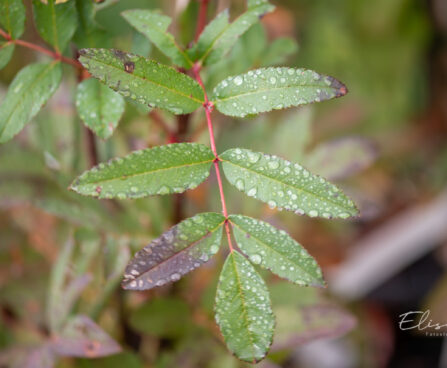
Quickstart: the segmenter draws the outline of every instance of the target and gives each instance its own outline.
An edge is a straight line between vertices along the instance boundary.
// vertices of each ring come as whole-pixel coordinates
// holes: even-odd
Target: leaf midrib
[[[163,85],[134,73],[132,73],[132,77],[133,76],[140,79],[144,81],[152,84],[158,87],[166,89],[166,90],[198,103],[200,104],[200,105],[204,103],[204,99],[203,101],[196,98],[191,95],[188,95],[176,90]],[[121,72],[122,73],[124,73],[129,74],[125,72],[120,68],[119,68],[114,65],[108,64],[99,59],[96,59],[90,56],[84,55],[81,56],[90,59],[98,63],[115,69]],[[194,81],[192,78],[190,79]]]
[[[127,175],[123,175],[120,177],[116,177],[109,179],[102,180],[75,185],[74,187],[84,186],[85,185],[102,183],[114,181],[119,180],[123,180],[122,177],[125,177],[125,179],[132,177],[149,174],[156,173],[160,171],[176,169],[185,167],[190,166],[198,166],[207,163],[212,163],[214,159],[214,158],[210,159],[210,160],[191,163],[163,168],[155,169],[157,170],[136,173]]]
[[[302,188],[298,188],[292,185],[288,184],[266,175],[257,171],[252,170],[248,168],[238,165],[231,161],[223,159],[222,156],[220,158],[223,162],[231,164],[237,167],[250,172],[266,178],[279,183],[286,186],[307,194],[312,196],[318,200],[328,202],[332,204],[336,207],[345,211],[350,211],[354,209],[352,208],[348,209],[333,201],[324,197],[319,196],[314,193],[309,191]]]
[[[245,324],[246,330],[247,330],[250,341],[250,346],[252,350],[252,356],[254,361],[256,360],[255,355],[254,344],[254,340],[252,334],[252,333],[249,329],[250,322],[248,318],[248,308],[246,305],[242,284],[240,278],[237,267],[235,255],[231,254],[232,258],[233,266],[235,274],[238,287],[238,290],[242,303],[241,303],[243,311],[242,313]]]
[[[277,250],[273,248],[263,241],[257,237],[255,236],[250,232],[246,230],[241,226],[237,224],[233,221],[230,218],[230,222],[235,226],[245,233],[248,234],[257,241],[262,244],[273,252],[288,260],[289,261],[300,269],[301,269],[303,273],[307,274],[309,276],[313,279],[317,278],[316,277],[308,272],[308,271],[304,270],[301,265],[300,265],[294,262],[296,261],[291,260],[287,257]],[[302,248],[302,246],[298,244],[301,248]]]
[[[251,91],[242,93],[237,95],[233,95],[228,97],[222,98],[217,98],[214,102],[216,103],[228,101],[234,99],[251,95],[254,95],[258,93],[264,93],[274,91],[290,89],[297,88],[317,88],[324,89],[337,90],[334,88],[329,86],[313,85],[305,84],[307,85],[300,85],[286,86],[270,88],[257,89],[256,91]]]

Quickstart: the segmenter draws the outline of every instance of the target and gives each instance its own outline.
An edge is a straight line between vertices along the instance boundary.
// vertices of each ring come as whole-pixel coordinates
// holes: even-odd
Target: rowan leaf
[[[266,0],[249,0],[247,3],[247,10],[231,23],[229,23],[229,19],[228,10],[225,10],[216,17],[205,29],[202,33],[196,45],[188,52],[193,61],[200,61],[205,65],[209,65],[220,61],[231,49],[237,41],[240,36],[244,33],[264,15],[269,12],[273,11],[275,7]]]
[[[277,275],[302,286],[324,286],[324,282],[321,270],[313,257],[298,243],[293,239],[284,231],[280,231],[273,226],[265,222],[241,215],[231,215],[229,218],[233,228],[233,233],[239,247],[249,258],[252,263],[257,264],[270,270]]]
[[[225,219],[223,215],[215,213],[202,213],[181,222],[170,229],[137,253],[125,269],[125,278],[122,283],[123,288],[133,290],[145,290],[174,281],[178,281],[182,276],[190,272],[209,260],[211,256],[218,252],[222,236],[222,229]]]
[[[264,68],[253,70],[241,75],[229,77],[218,84],[213,91],[213,100],[218,110],[225,115],[240,117],[276,110],[318,102],[342,96],[347,93],[347,88],[340,82],[332,77],[322,75],[310,70],[280,67],[276,68]]]
[[[216,295],[215,314],[216,321],[219,326],[227,346],[239,359],[254,363],[264,358],[272,342],[275,321],[271,306],[270,297],[266,284],[248,260],[243,257],[239,252],[233,251],[228,255],[219,278]]]
[[[109,138],[113,133],[125,109],[125,102],[123,97],[95,79],[91,78],[85,80],[78,85],[76,97],[76,104],[80,118],[84,121],[85,125],[95,132],[95,134],[104,139]]]
[[[157,11],[138,9],[131,10],[123,11],[122,15],[135,29],[145,35],[160,51],[171,59],[175,64],[184,68],[190,68],[194,65],[186,53],[177,43],[173,35],[167,31],[167,29],[173,20],[169,17],[161,14]]]
[[[18,73],[9,87],[8,91],[0,107],[0,144],[9,140],[22,130],[25,125],[39,112],[42,107],[54,93],[60,84],[62,73],[60,62],[55,61],[50,63],[37,63],[31,64],[25,67]]]
[[[261,61],[261,66],[270,66],[282,64],[286,61],[288,57],[294,54],[298,51],[298,45],[294,39],[285,37],[282,37],[275,40],[266,48],[265,52],[262,56]]]
[[[96,9],[93,1],[87,0],[75,0],[75,5],[77,13],[79,26],[76,31],[73,38],[74,41],[79,48],[105,47],[109,47],[111,38],[109,34],[96,23],[95,18]]]
[[[51,45],[59,52],[63,52],[74,34],[77,26],[77,16],[74,1],[69,1],[64,3],[56,4],[54,0],[48,0],[46,4],[39,0],[33,0],[33,9],[36,26],[39,33],[43,39]]]
[[[345,219],[357,215],[358,212],[353,201],[343,194],[339,188],[320,177],[311,173],[300,165],[292,163],[279,157],[237,148],[228,150],[219,157],[223,162],[223,169],[226,177],[237,189],[268,204],[272,209],[278,207],[300,214],[306,214],[312,217],[337,218]]]
[[[83,49],[79,51],[81,55],[79,60],[92,75],[122,95],[130,98],[142,104],[158,107],[169,111],[175,114],[185,114],[193,112],[204,103],[204,92],[198,83],[188,76],[172,68],[133,54],[111,49]]]
[[[177,143],[134,152],[122,158],[111,159],[108,163],[102,163],[81,175],[72,183],[70,188],[79,194],[93,196],[100,198],[116,198],[120,199],[145,197],[149,195],[179,193],[195,188],[207,178],[214,158],[212,151],[205,145],[193,143]]]
[[[17,39],[24,33],[25,17],[25,7],[22,0],[0,0],[0,24],[4,29],[11,37],[13,39]]]
[[[6,43],[0,43],[0,70],[4,68],[9,62],[13,54],[15,47],[13,43],[9,42],[4,42]]]

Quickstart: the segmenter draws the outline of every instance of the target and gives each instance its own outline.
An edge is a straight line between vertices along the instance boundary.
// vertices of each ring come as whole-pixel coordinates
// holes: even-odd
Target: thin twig
[[[207,12],[209,0],[201,0],[200,3],[200,7],[197,24],[195,38],[195,43],[198,40],[200,35],[205,27],[207,18]]]

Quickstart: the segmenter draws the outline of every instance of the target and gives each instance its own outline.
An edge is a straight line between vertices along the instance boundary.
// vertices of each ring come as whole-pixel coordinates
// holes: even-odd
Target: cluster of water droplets
[[[229,217],[234,225],[234,234],[239,247],[249,258],[252,263],[261,265],[279,276],[294,282],[299,285],[304,286],[321,286],[324,284],[321,271],[315,259],[299,244],[284,231],[276,229],[275,227],[265,222],[244,216],[238,215]]]
[[[204,101],[203,90],[197,82],[190,77],[171,68],[140,56],[115,50],[103,49],[85,49],[81,55],[80,61],[91,74],[120,94],[141,104],[159,107],[175,114],[185,114],[195,111]],[[125,67],[133,64],[132,68]]]
[[[343,84],[331,77],[321,75],[311,70],[280,67],[276,68],[266,68],[254,70],[242,75],[229,77],[218,84],[213,92],[216,106],[222,112],[228,115],[242,117],[254,114],[317,102],[329,99],[345,93],[346,89]]]
[[[101,163],[77,178],[70,188],[82,194],[94,196],[101,198],[116,198],[120,199],[144,197],[150,195],[162,195],[174,193],[180,193],[196,187],[208,177],[214,156],[207,146],[195,143],[181,143],[155,147],[150,149],[136,151],[122,158],[115,158],[106,163]]]
[[[221,274],[216,294],[215,317],[227,344],[231,351],[235,352],[238,357],[245,360],[250,359],[260,360],[265,354],[272,341],[274,325],[274,321],[269,294],[265,283],[250,263],[236,251],[228,256]]]
[[[211,256],[218,252],[222,236],[222,226],[224,222],[224,217],[216,213],[203,213],[183,221],[170,229],[161,236],[139,251],[126,267],[123,284],[126,289],[141,290],[163,285],[170,282],[177,281],[184,275],[190,272],[209,260]]]
[[[285,209],[301,215],[307,214],[311,217],[336,218],[349,218],[357,213],[354,203],[341,192],[338,188],[321,177],[313,174],[301,166],[273,155],[262,154],[245,149],[229,149],[221,155],[225,174],[228,179],[236,188],[250,196],[267,203],[271,209]]]

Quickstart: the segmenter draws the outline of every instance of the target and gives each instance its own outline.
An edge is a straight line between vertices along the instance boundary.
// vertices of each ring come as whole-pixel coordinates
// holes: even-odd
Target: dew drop
[[[242,77],[238,76],[234,79],[234,84],[238,86],[240,86],[243,82],[243,81]]]
[[[178,281],[180,279],[180,275],[179,273],[175,273],[170,276],[170,277],[172,281]]]
[[[314,210],[312,210],[309,212],[309,216],[312,217],[317,217],[318,215],[318,211]]]
[[[269,201],[268,202],[268,206],[272,209],[274,209],[276,206],[277,205],[275,201],[271,200]]]
[[[268,162],[268,165],[270,169],[277,169],[279,166],[279,162],[277,161],[272,161]]]
[[[260,264],[262,260],[261,256],[257,254],[253,254],[255,255],[250,256],[250,259],[252,263],[256,264]]]
[[[247,195],[251,197],[255,196],[257,192],[257,188],[253,187],[255,188],[251,188],[247,193]]]
[[[236,187],[237,189],[242,191],[243,189],[244,191],[245,184],[244,186],[244,181],[242,179],[238,179],[236,182]]]

